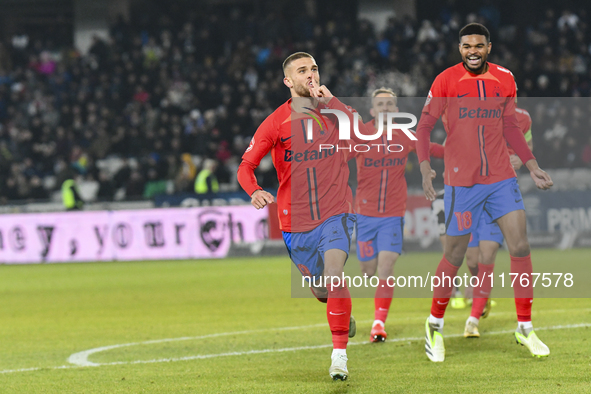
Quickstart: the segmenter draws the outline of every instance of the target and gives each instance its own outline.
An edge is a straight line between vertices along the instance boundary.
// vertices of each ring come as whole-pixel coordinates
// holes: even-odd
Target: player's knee
[[[480,262],[485,265],[490,265],[495,263],[495,257],[496,257],[494,253],[483,253]],[[477,266],[477,265],[478,264],[474,265]]]
[[[363,275],[367,275],[367,277],[371,277],[375,275],[377,271],[377,261],[374,257],[374,259],[366,261],[361,262],[360,265],[361,271]]]
[[[469,254],[466,254],[466,263],[468,267],[473,267],[473,268],[478,266],[478,258],[473,256]]]
[[[446,250],[446,254],[445,256],[448,261],[453,265],[456,266],[460,266],[462,263],[464,258],[465,252],[466,251],[461,249],[461,248],[456,247],[451,249],[448,253]]]
[[[529,255],[530,253],[530,247],[529,243],[527,239],[524,239],[513,242],[510,249],[510,254],[515,257],[524,257]]]
[[[363,268],[362,269],[362,274],[365,276],[370,277],[374,276],[376,272],[376,268],[374,267],[365,267]]]

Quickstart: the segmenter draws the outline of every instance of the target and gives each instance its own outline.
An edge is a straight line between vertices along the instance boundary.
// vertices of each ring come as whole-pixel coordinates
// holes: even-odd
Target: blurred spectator
[[[216,193],[219,192],[219,186],[218,181],[215,175],[215,173],[218,163],[214,160],[210,159],[206,159],[203,165],[202,169],[197,175],[194,186],[195,193],[200,194]]]
[[[73,170],[69,170],[66,178],[61,185],[62,202],[67,211],[80,210],[84,207],[84,202],[80,195],[77,183],[75,179],[75,173]]]

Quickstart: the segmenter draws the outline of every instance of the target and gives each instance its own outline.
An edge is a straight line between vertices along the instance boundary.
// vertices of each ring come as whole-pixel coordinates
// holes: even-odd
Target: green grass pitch
[[[469,311],[448,309],[445,322],[446,358],[445,363],[431,363],[424,354],[424,322],[429,313],[430,299],[394,299],[387,324],[389,340],[382,344],[369,344],[369,331],[373,316],[373,299],[353,299],[353,313],[358,322],[358,333],[348,350],[350,378],[344,382],[333,382],[328,375],[331,348],[325,306],[313,299],[290,298],[291,264],[287,257],[193,261],[124,262],[17,266],[0,266],[0,393],[449,393],[566,393],[591,393],[591,305],[588,299],[535,299],[533,320],[539,336],[551,349],[550,358],[534,359],[526,349],[515,344],[511,331],[516,327],[514,300],[499,298],[489,318],[480,323],[482,338],[468,340],[460,336]],[[551,266],[567,260],[588,264],[591,250],[537,250],[533,252],[534,268],[538,264]],[[429,262],[435,267],[440,258],[440,253],[414,253],[400,257],[399,265]],[[498,255],[498,267],[508,263],[507,252]],[[350,259],[348,269],[356,270],[357,260]]]

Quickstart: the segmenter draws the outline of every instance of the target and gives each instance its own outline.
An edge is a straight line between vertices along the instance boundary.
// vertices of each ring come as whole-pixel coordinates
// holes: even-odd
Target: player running
[[[435,175],[429,163],[429,135],[438,118],[442,118],[447,133],[444,178],[445,187],[446,243],[443,256],[436,271],[436,276],[453,278],[462,264],[472,230],[478,226],[483,210],[488,223],[496,221],[506,239],[511,258],[511,272],[531,280],[532,268],[530,249],[526,233],[525,211],[515,172],[508,159],[507,141],[525,164],[538,189],[549,189],[553,184],[550,177],[538,165],[517,125],[515,114],[515,85],[512,73],[503,67],[487,62],[491,47],[489,30],[481,24],[472,23],[461,29],[459,34],[462,62],[438,75],[431,88],[417,130],[417,149],[426,197],[432,201],[437,197],[431,181]],[[440,286],[435,288],[430,315],[426,322],[426,354],[431,361],[440,362],[446,358],[443,337],[444,316],[452,291],[451,280],[442,280]],[[515,281],[514,291],[518,322],[515,337],[517,342],[527,347],[533,356],[549,356],[549,349],[536,335],[531,322],[531,310],[533,299],[532,281],[528,279],[526,287],[522,281]],[[490,291],[491,283],[488,270],[484,268],[478,272],[480,291]]]
[[[318,66],[312,55],[302,52],[298,52],[289,56],[283,63],[284,83],[290,90],[291,98],[276,110],[261,123],[243,157],[238,172],[239,183],[251,198],[251,204],[259,210],[274,200],[273,196],[258,186],[254,171],[263,157],[271,150],[273,162],[278,174],[279,186],[277,195],[278,213],[285,243],[292,260],[303,275],[311,279],[313,293],[321,301],[327,303],[327,318],[332,335],[333,349],[329,373],[332,378],[344,380],[348,377],[346,349],[349,337],[355,335],[355,325],[351,313],[352,306],[349,290],[344,284],[322,286],[316,279],[323,277],[341,277],[348,255],[355,217],[352,213],[352,192],[348,185],[349,174],[346,151],[339,151],[335,148],[349,141],[339,141],[338,123],[335,117],[322,116],[320,110],[325,109],[340,110],[353,120],[353,115],[350,109],[333,96],[326,86],[320,85]]]
[[[470,271],[472,276],[478,276],[479,270],[484,269],[488,272],[493,272],[497,252],[502,245],[504,240],[503,235],[497,223],[486,223],[486,213],[483,212],[477,228],[471,235],[466,254],[466,263]],[[474,290],[479,294],[474,295],[470,316],[467,320],[465,326],[464,337],[469,338],[478,338],[480,335],[478,328],[480,318],[486,318],[490,312],[492,304],[490,297],[490,289],[484,288],[478,288]],[[518,126],[523,134],[529,149],[533,152],[533,144],[531,128],[532,121],[528,112],[524,109],[514,108]],[[511,164],[514,170],[518,170],[523,164],[512,148],[508,146],[509,156]],[[472,298],[473,296],[471,287],[466,287],[465,298]],[[481,268],[484,264],[485,268]],[[515,100],[517,104],[517,97]]]
[[[374,145],[373,149],[356,155],[358,185],[356,195],[355,210],[357,214],[356,236],[357,242],[357,254],[363,273],[370,277],[377,273],[379,280],[374,302],[375,306],[374,319],[370,335],[370,342],[380,342],[386,340],[385,324],[391,303],[394,289],[387,281],[388,277],[392,276],[394,265],[402,250],[404,219],[407,197],[407,184],[404,176],[407,158],[410,152],[415,151],[416,147],[415,141],[409,139],[400,129],[393,129],[391,140],[387,140],[387,113],[398,112],[397,97],[391,89],[381,88],[372,92],[372,107],[369,112],[374,118],[366,124],[366,131],[372,135],[376,134],[376,122],[382,113],[383,125],[383,134],[371,141],[355,141],[370,145]],[[442,145],[430,143],[430,153],[435,157],[443,158],[444,151]],[[375,145],[384,147],[376,150]]]

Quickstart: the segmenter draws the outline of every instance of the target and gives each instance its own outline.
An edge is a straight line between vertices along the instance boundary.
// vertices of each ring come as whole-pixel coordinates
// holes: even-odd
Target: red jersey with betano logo
[[[277,196],[278,212],[281,230],[285,232],[305,232],[313,229],[332,216],[344,213],[352,213],[352,193],[348,184],[349,172],[347,162],[349,150],[345,149],[349,146],[348,141],[339,141],[338,119],[332,115],[320,115],[320,109],[339,109],[352,118],[352,114],[348,108],[334,97],[327,105],[319,104],[317,108],[308,108],[306,114],[292,111],[292,98],[286,102],[264,120],[256,131],[249,147],[241,158],[257,167],[264,155],[271,151],[273,163],[277,171],[279,186]],[[312,128],[312,139],[307,132]]]
[[[444,162],[445,166],[444,181],[447,185],[468,187],[477,184],[490,184],[517,176],[508,159],[507,145],[503,135],[503,119],[515,116],[515,103],[516,89],[513,75],[509,70],[492,63],[488,63],[488,71],[483,74],[472,74],[465,69],[462,63],[447,69],[437,76],[432,86],[423,111],[436,118],[441,117],[447,133]]]
[[[387,140],[385,133],[371,141],[358,140],[354,142],[365,144],[371,147],[369,151],[356,153],[357,175],[358,184],[355,199],[355,212],[362,215],[374,217],[388,217],[397,216],[401,217],[405,215],[407,198],[407,183],[404,175],[406,167],[407,158],[410,153],[416,150],[416,141],[412,140],[399,129],[393,129],[391,140]],[[375,119],[365,124],[366,132],[373,135],[377,132]],[[433,155],[441,157],[443,155]]]

